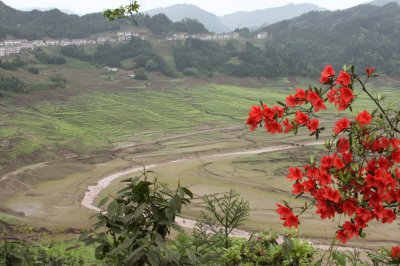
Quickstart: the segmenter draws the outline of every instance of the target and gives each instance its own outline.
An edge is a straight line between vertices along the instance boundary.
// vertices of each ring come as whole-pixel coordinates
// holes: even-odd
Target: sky
[[[183,3],[193,4],[205,10],[220,16],[223,15],[239,11],[249,11],[266,8],[282,6],[291,3],[312,3],[331,10],[344,9],[364,3],[369,2],[369,0],[285,0],[138,0],[143,11],[159,7],[165,7],[176,4]],[[96,12],[100,12],[107,8],[119,7],[120,5],[129,3],[129,0],[52,0],[0,0],[6,4],[16,9],[36,7],[43,8],[52,7],[74,11],[79,14],[84,14]]]

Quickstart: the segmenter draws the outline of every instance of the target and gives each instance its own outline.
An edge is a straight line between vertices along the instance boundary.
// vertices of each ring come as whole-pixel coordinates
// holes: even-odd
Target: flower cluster
[[[399,135],[400,111],[382,108],[380,99],[374,98],[369,92],[366,87],[367,80],[374,75],[375,68],[367,68],[364,82],[356,73],[354,67],[342,69],[337,76],[334,68],[329,65],[322,70],[320,80],[321,88],[311,87],[307,89],[297,88],[295,93],[286,97],[286,103],[278,102],[280,106],[269,107],[264,104],[251,108],[247,122],[251,130],[264,123],[266,131],[273,134],[293,132],[297,134],[299,128],[304,127],[318,138],[321,131],[326,129],[321,126],[316,113],[327,109],[326,104],[331,103],[340,111],[348,109],[352,110],[352,105],[360,93],[365,93],[377,105],[378,109],[371,113],[366,109],[351,117],[343,117],[331,126],[333,139],[326,144],[328,152],[318,160],[301,167],[289,167],[287,178],[294,182],[292,194],[297,195],[309,194],[314,199],[301,209],[300,215],[306,209],[313,207],[321,219],[330,219],[340,214],[345,217],[344,222],[337,227],[336,238],[344,244],[353,237],[364,236],[364,230],[373,219],[384,223],[392,223],[400,214],[400,144]],[[286,227],[298,227],[299,223],[298,216],[293,213],[294,208],[277,204],[277,212]],[[392,248],[392,258],[400,258],[400,247]]]

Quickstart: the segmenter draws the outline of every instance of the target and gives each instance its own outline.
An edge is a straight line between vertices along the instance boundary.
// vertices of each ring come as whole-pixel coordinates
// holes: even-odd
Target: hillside
[[[400,6],[394,3],[381,7],[377,7],[369,5],[362,5],[345,10],[332,12],[312,12],[295,19],[278,23],[263,29],[272,36],[266,46],[267,56],[278,69],[286,69],[286,74],[312,71],[312,67],[319,67],[327,63],[339,66],[344,63],[362,66],[374,65],[387,74],[400,74]]]
[[[6,5],[0,1],[0,38],[10,37],[32,39],[40,39],[45,37],[56,38],[81,38],[91,34],[111,30],[118,30],[123,22],[110,22],[105,19],[101,13],[94,13],[83,16],[71,15],[66,14],[57,9],[42,12],[38,10],[28,11],[25,12],[14,9]]]
[[[218,33],[225,32],[229,31],[229,28],[222,23],[217,16],[198,7],[194,5],[188,4],[179,4],[164,8],[160,8],[149,10],[143,12],[151,15],[155,15],[161,13],[166,14],[171,20],[175,22],[180,21],[183,19],[188,18],[197,20],[205,26],[210,31]]]
[[[254,28],[262,26],[262,25],[271,24],[284,20],[293,18],[312,11],[321,11],[326,10],[316,5],[306,3],[304,4],[289,4],[285,6],[273,8],[270,8],[248,12],[239,12],[227,15],[221,17],[221,21],[232,30],[241,27]]]
[[[400,0],[375,0],[368,3],[369,4],[379,6],[381,6],[385,5],[389,3],[394,3],[392,2],[399,4],[400,6]]]

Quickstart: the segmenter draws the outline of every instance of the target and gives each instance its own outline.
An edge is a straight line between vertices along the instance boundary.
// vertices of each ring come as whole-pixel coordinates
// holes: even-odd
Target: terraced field
[[[101,70],[92,66],[75,64],[73,68],[64,67],[42,70],[45,76],[55,72],[67,77],[67,88],[50,91],[38,91],[25,95],[16,95],[0,99],[0,172],[1,176],[0,193],[1,207],[24,213],[24,217],[11,212],[16,217],[40,225],[86,226],[91,212],[80,206],[80,201],[88,185],[95,184],[100,178],[119,170],[141,165],[194,157],[199,159],[189,163],[156,168],[165,183],[176,184],[179,177],[185,184],[190,185],[199,197],[207,193],[220,193],[233,187],[250,200],[253,213],[246,227],[259,229],[265,226],[276,228],[281,227],[273,211],[275,202],[288,196],[291,185],[282,178],[286,165],[294,162],[299,163],[308,156],[298,151],[269,154],[202,160],[203,156],[228,152],[240,151],[311,139],[305,134],[295,138],[267,135],[261,130],[250,134],[244,122],[250,106],[262,100],[268,104],[281,100],[297,86],[305,86],[309,81],[305,79],[254,80],[229,78],[221,76],[207,79],[168,79],[154,75],[150,81],[138,82],[122,75],[112,80],[107,80]],[[399,82],[391,80],[371,85],[378,86],[380,94],[390,96],[388,100],[398,105],[400,94],[398,90]],[[316,222],[313,216],[308,216],[306,234],[316,236],[312,231],[315,225],[322,229],[323,224]],[[321,120],[327,124],[342,115],[331,109]],[[371,104],[362,96],[354,110],[371,109]],[[390,235],[389,231],[378,229],[373,234],[374,240],[382,240]],[[195,216],[200,210],[196,204],[184,213],[189,216]],[[32,77],[21,71],[16,74],[27,80],[32,79],[40,81],[41,77]],[[118,185],[117,181],[107,192],[114,193]],[[328,229],[322,236],[330,235]],[[324,136],[330,136],[329,128]],[[318,149],[309,152],[318,154]]]

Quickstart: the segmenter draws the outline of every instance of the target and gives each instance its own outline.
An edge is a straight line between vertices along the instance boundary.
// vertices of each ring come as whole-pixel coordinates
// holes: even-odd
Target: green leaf
[[[135,220],[138,219],[138,218],[143,212],[146,206],[146,205],[147,204],[143,203],[139,205],[136,209],[134,213],[134,218]]]
[[[346,259],[345,255],[336,251],[334,251],[332,255],[332,257],[335,261],[337,265],[342,266],[346,266]]]
[[[282,251],[285,256],[288,256],[293,250],[294,245],[292,240],[284,236],[283,237],[284,242],[282,244]]]
[[[109,199],[109,197],[105,197],[101,199],[98,205],[98,207],[100,207],[104,205]]]
[[[114,216],[115,215],[118,208],[118,203],[116,201],[112,201],[108,206],[107,211],[108,213],[106,214],[110,217]]]

